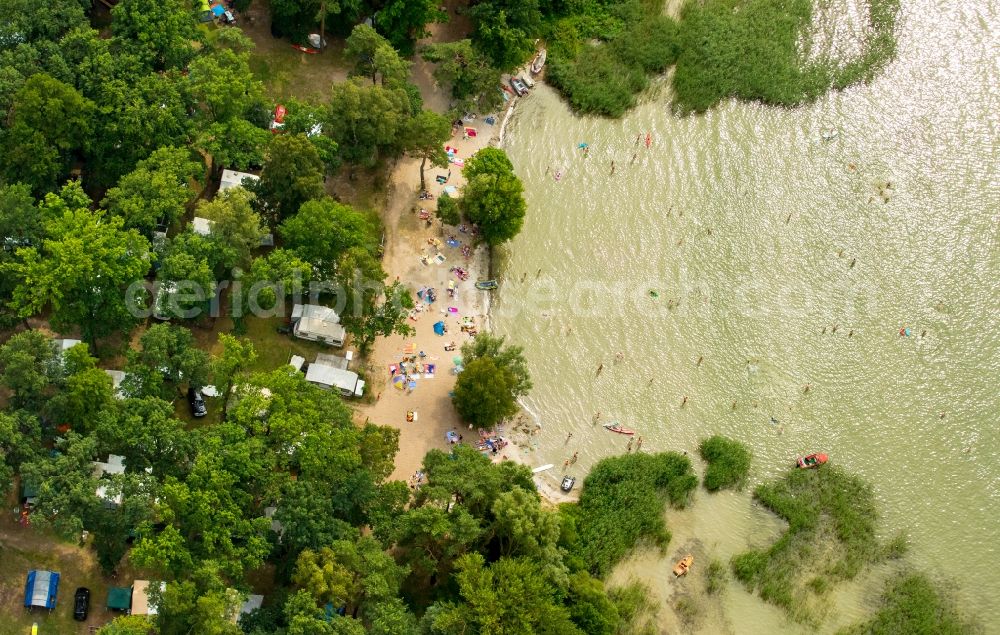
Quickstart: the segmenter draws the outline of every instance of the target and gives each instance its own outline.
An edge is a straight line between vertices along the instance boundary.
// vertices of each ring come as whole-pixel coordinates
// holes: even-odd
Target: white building
[[[194,233],[204,236],[208,236],[211,232],[212,225],[214,225],[214,221],[201,217],[196,216],[192,219],[191,228]]]
[[[96,461],[92,463],[94,476],[103,480],[103,476],[108,476],[125,473],[124,457],[119,455],[110,454],[107,462]],[[109,493],[107,485],[102,484],[96,488],[95,494],[108,505],[119,506],[122,502],[122,494],[119,492],[113,496]]]
[[[295,304],[292,311],[293,333],[296,337],[303,339],[325,343],[338,347],[342,347],[346,339],[346,331],[340,323],[339,317],[333,309],[317,305],[308,304],[304,305]]]
[[[232,170],[224,169],[222,174],[219,191],[222,192],[235,188],[243,186],[243,180],[246,179],[255,182],[259,181],[260,177],[249,173]]]
[[[320,363],[309,364],[306,374],[306,380],[323,389],[331,389],[336,388],[344,396],[349,397],[353,396],[360,397],[363,393],[365,382],[359,378],[358,374],[352,371]]]

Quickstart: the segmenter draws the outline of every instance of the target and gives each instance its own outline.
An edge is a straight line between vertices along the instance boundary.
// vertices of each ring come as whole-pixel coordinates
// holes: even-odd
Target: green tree
[[[510,240],[519,233],[523,225],[526,208],[526,204],[523,197],[523,187],[519,179],[513,174],[493,175],[484,174],[473,178],[467,184],[463,192],[462,203],[464,215],[472,222],[479,226],[484,241],[489,245],[494,246]]]
[[[345,254],[352,248],[360,247],[374,252],[376,229],[370,219],[350,206],[339,203],[328,197],[304,202],[296,214],[286,219],[279,227],[279,232],[287,247],[291,249],[301,258],[312,265],[318,273],[328,279],[333,279]]]
[[[139,348],[129,350],[126,354],[126,391],[133,396],[158,397],[168,401],[182,393],[181,386],[186,385],[202,387],[208,382],[210,357],[206,352],[198,348],[191,331],[186,328],[167,324],[156,324],[147,329],[139,339]]]
[[[570,576],[566,604],[570,612],[570,618],[581,630],[589,635],[615,635],[618,631],[622,619],[616,606],[609,598],[601,581],[592,577],[584,571],[577,571]]]
[[[477,48],[491,60],[492,65],[502,70],[510,70],[527,59],[532,50],[531,38],[537,33],[541,22],[538,0],[488,0],[477,4],[469,10],[469,14],[474,26],[473,41]]]
[[[212,374],[215,384],[224,396],[223,403],[223,419],[225,420],[228,409],[229,398],[237,381],[255,362],[257,358],[257,353],[251,341],[235,337],[221,332],[218,336],[222,351],[212,359]]]
[[[51,41],[57,40],[65,33],[74,28],[85,25],[87,21],[84,11],[86,7],[81,3],[74,0],[58,0],[43,11],[38,11],[37,6],[26,0],[3,0],[0,4],[0,13],[6,17],[3,33],[4,48],[18,42]]]
[[[449,89],[458,111],[472,111],[487,112],[497,107],[502,101],[501,92],[495,88],[500,84],[500,70],[492,66],[489,60],[474,48],[471,40],[465,39],[453,42],[442,42],[429,45],[421,49],[421,55],[425,60],[436,64],[433,74],[436,81]]]
[[[376,26],[384,34],[395,48],[407,55],[412,55],[414,51],[414,42],[430,34],[425,25],[432,22],[443,22],[448,18],[447,13],[441,11],[438,3],[434,0],[388,0],[376,15]]]
[[[58,379],[60,372],[59,358],[51,339],[39,331],[30,330],[13,335],[4,345],[0,346],[0,383],[13,392],[12,404],[18,406],[38,405],[50,384]]]
[[[153,625],[148,616],[142,615],[123,615],[115,618],[103,626],[97,631],[97,635],[150,635],[153,631]]]
[[[106,408],[97,415],[94,431],[102,454],[111,453],[123,456],[128,467],[136,471],[152,468],[154,474],[160,479],[170,475],[179,477],[184,474],[195,452],[193,439],[184,428],[185,423],[175,418],[173,404],[155,397],[125,399],[113,407]]]
[[[260,216],[255,212],[252,205],[254,194],[242,188],[236,188],[225,191],[212,201],[200,201],[196,211],[196,215],[213,221],[210,236],[219,251],[219,263],[227,270],[235,266],[248,267],[251,261],[251,252],[259,247],[265,232]]]
[[[207,560],[185,572],[184,579],[170,582],[162,592],[154,591],[153,595],[158,597],[158,612],[155,618],[158,635],[186,635],[194,633],[209,635],[240,635],[242,631],[237,624],[241,599],[240,594],[230,587],[216,563]]]
[[[324,129],[336,142],[344,159],[349,163],[369,167],[375,166],[383,154],[394,155],[403,148],[403,135],[412,112],[412,105],[407,92],[402,86],[367,85],[365,81],[357,77],[346,82],[334,84]]]
[[[391,286],[384,289],[384,300],[360,316],[345,316],[344,323],[345,328],[354,338],[355,343],[363,353],[367,352],[378,336],[388,337],[393,334],[409,336],[416,332],[407,322],[410,310],[415,306],[410,291],[397,281]]]
[[[269,146],[261,176],[254,189],[271,223],[276,224],[285,218],[297,213],[301,205],[307,201],[320,198],[324,195],[323,181],[324,171],[324,163],[315,147],[303,133],[276,137]]]
[[[227,167],[238,170],[246,170],[263,165],[265,151],[272,138],[271,133],[241,118],[232,118],[227,120],[210,124],[197,138],[196,145],[212,157],[212,164],[216,174],[221,174],[222,169]]]
[[[457,226],[462,220],[459,202],[445,193],[438,198],[436,213],[441,222],[448,225]]]
[[[157,278],[160,283],[175,291],[166,297],[167,303],[156,306],[166,317],[188,317],[193,309],[200,308],[204,309],[213,300],[216,280],[225,273],[224,261],[225,253],[211,237],[206,237],[189,230],[175,236],[160,249],[160,267],[157,273]]]
[[[195,59],[190,65],[189,80],[192,94],[206,119],[215,122],[223,122],[236,118],[249,118],[254,108],[263,108],[263,86],[249,68],[249,52],[241,52],[228,48],[217,48]]]
[[[370,78],[373,85],[377,84],[380,77],[382,85],[399,86],[405,82],[409,73],[410,64],[401,58],[391,43],[367,24],[358,24],[353,29],[350,36],[345,41],[345,55],[355,63],[351,74]]]
[[[136,169],[123,177],[116,187],[109,190],[102,204],[109,212],[123,218],[125,227],[149,235],[160,226],[168,227],[174,224],[183,216],[186,206],[199,192],[191,187],[192,180],[199,185],[204,174],[204,166],[199,162],[194,161],[189,150],[168,147],[159,149],[137,164]]]
[[[523,347],[517,346],[504,346],[506,338],[501,336],[495,336],[489,333],[481,333],[474,339],[463,345],[461,350],[463,359],[466,364],[477,359],[488,357],[493,359],[497,366],[509,370],[513,375],[516,381],[514,391],[516,397],[525,395],[532,387],[527,363],[523,355]]]
[[[478,359],[466,364],[456,383],[453,398],[453,402],[460,416],[482,430],[494,427],[504,419],[513,415],[518,410],[514,394],[516,379],[509,369],[497,365],[491,357]]]
[[[96,454],[96,441],[91,437],[84,437],[71,432],[62,440],[57,442],[55,456],[36,459],[22,465],[21,474],[23,480],[38,485],[38,494],[32,519],[34,523],[50,526],[64,538],[77,538],[87,519],[91,518],[101,504],[96,494],[97,481],[93,475],[92,463]]]
[[[488,566],[482,555],[475,553],[464,556],[458,560],[456,579],[459,589],[460,601],[439,603],[431,607],[424,617],[424,624],[429,632],[451,635],[467,632],[494,633],[501,635],[540,632],[563,635],[584,635],[573,623],[568,610],[561,602],[560,589],[553,587],[540,571],[536,563],[528,559],[503,558]]]
[[[430,110],[423,110],[409,120],[405,134],[405,145],[406,151],[421,159],[420,170],[420,187],[422,191],[426,190],[425,175],[425,167],[428,160],[436,167],[443,168],[448,167],[448,158],[444,150],[444,143],[451,137],[451,122],[445,117]]]
[[[5,259],[7,254],[16,246],[39,243],[43,237],[42,228],[42,219],[40,211],[36,206],[29,186],[21,183],[0,186],[0,237],[5,241],[3,245],[4,249],[0,250],[0,260]]]
[[[58,416],[60,423],[68,424],[75,429],[89,432],[94,427],[96,418],[111,405],[113,397],[112,392],[112,378],[102,370],[95,368],[90,368],[69,376],[63,391],[54,397],[47,407]]]
[[[180,0],[155,1],[151,0],[121,0],[112,11],[114,36],[123,48],[134,51],[146,65],[155,70],[184,67],[194,55],[192,41],[198,38],[194,7]]]
[[[23,410],[13,412],[0,412],[0,489],[7,491],[11,489],[13,475],[20,470],[23,463],[37,459],[43,452],[41,428],[37,417]]]
[[[2,173],[8,183],[22,182],[30,185],[36,193],[53,189],[58,179],[67,172],[73,154],[86,147],[90,140],[93,127],[94,104],[73,88],[45,74],[37,74],[27,79],[14,97],[12,111],[8,116],[7,129],[0,140],[4,151],[2,159]]]
[[[270,252],[267,256],[255,259],[251,265],[250,269],[241,279],[241,291],[243,298],[241,309],[242,315],[233,317],[236,319],[259,310],[268,311],[275,311],[284,316],[284,299],[293,295],[301,294],[312,277],[312,266],[298,257],[294,252],[280,248]]]
[[[468,180],[480,175],[496,175],[513,173],[513,165],[504,150],[497,148],[488,147],[480,150],[473,155],[466,163],[463,174]]]
[[[18,250],[18,261],[4,266],[4,272],[17,280],[12,303],[19,314],[25,317],[38,313],[46,306],[51,307],[51,322],[56,329],[64,330],[79,327],[85,339],[90,342],[116,331],[125,331],[136,321],[128,309],[125,287],[139,279],[149,268],[149,243],[134,230],[123,230],[123,219],[77,207],[71,208],[51,193],[45,200],[55,208],[63,210],[60,215],[45,222],[45,239],[40,247],[26,247]],[[79,184],[68,185],[69,192],[82,195]]]

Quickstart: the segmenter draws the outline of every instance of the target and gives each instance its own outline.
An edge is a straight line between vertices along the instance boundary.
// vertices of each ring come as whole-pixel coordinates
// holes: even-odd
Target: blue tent
[[[439,321],[433,325],[434,333],[440,336],[443,336],[445,332],[445,326],[443,321]]]
[[[60,576],[58,572],[38,570],[33,570],[28,573],[25,589],[25,595],[24,606],[28,608],[36,607],[54,609],[56,602],[56,598]]]
[[[212,7],[211,11],[216,17],[220,17],[224,14],[225,10],[221,4],[217,4]]]

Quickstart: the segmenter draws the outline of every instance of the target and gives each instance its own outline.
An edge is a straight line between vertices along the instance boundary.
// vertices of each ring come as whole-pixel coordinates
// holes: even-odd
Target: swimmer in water
[[[603,363],[601,363],[598,367],[596,373],[598,375],[600,375],[603,369]]]
[[[688,400],[688,396],[684,396],[681,403],[681,407],[684,407],[686,404]]]
[[[700,367],[703,361],[703,356],[699,356],[699,357],[695,365]]]
[[[613,175],[615,172],[615,163],[612,159],[611,164],[611,168],[610,175]]]

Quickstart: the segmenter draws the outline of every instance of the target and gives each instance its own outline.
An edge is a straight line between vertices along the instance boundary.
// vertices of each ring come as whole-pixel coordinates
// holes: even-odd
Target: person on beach
[[[641,133],[638,133],[634,144],[636,147],[639,143],[642,137]]]
[[[807,384],[804,386],[803,393],[807,393],[810,391],[811,387],[811,385],[809,384]]]
[[[571,465],[576,463],[578,459],[578,451],[577,451],[572,455],[570,463]]]
[[[550,166],[547,166],[545,171],[544,175],[548,175],[550,171]]]
[[[563,467],[564,472],[568,467],[570,464],[570,459],[566,459],[564,462]]]
[[[634,439],[630,438],[627,445],[627,452],[630,453],[631,453],[632,450],[633,440]]]
[[[643,438],[639,435],[636,448],[636,452],[640,452],[643,442]]]
[[[592,423],[596,424],[599,420],[601,416],[601,412],[597,411],[594,416],[593,419]]]

